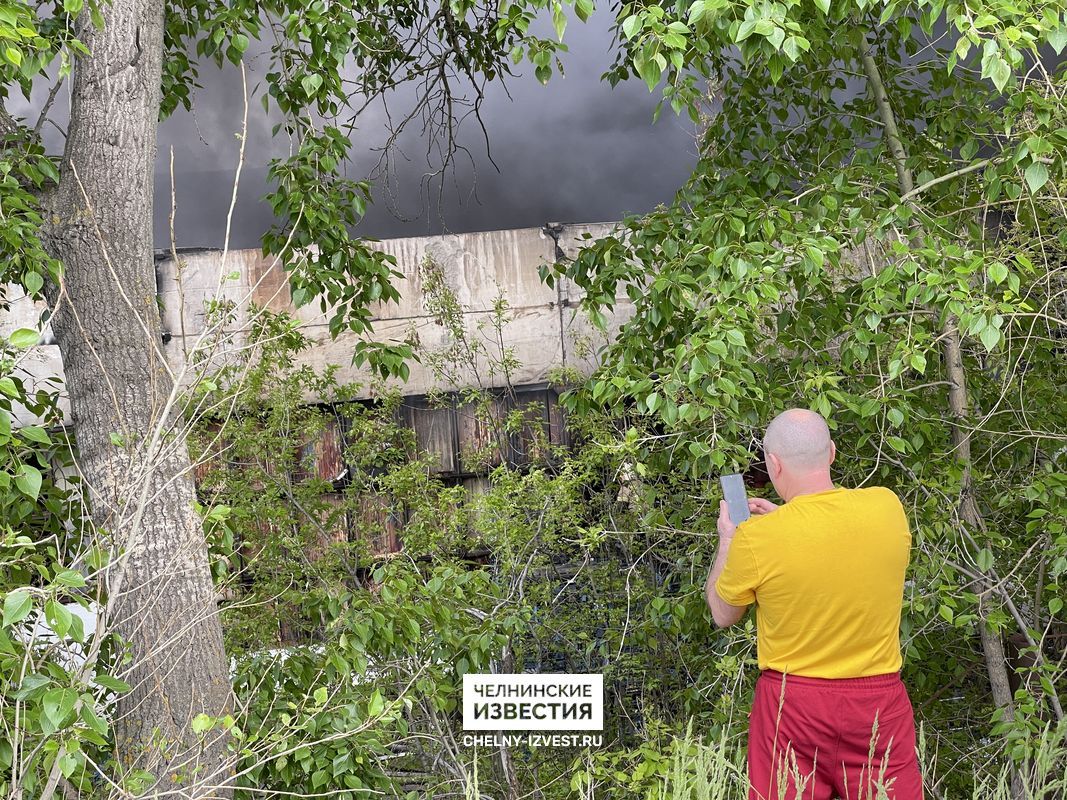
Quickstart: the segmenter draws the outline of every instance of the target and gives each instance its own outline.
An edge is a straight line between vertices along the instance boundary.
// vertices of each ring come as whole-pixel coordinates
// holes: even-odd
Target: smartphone
[[[724,498],[727,503],[730,516],[735,525],[740,523],[750,518],[750,513],[742,475],[736,473],[723,475],[720,478]]]

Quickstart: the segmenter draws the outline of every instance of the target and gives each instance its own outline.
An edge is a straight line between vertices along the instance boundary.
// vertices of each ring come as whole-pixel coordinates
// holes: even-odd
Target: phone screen
[[[742,475],[735,473],[721,476],[720,480],[724,497],[727,503],[731,520],[736,525],[750,518],[749,508]]]

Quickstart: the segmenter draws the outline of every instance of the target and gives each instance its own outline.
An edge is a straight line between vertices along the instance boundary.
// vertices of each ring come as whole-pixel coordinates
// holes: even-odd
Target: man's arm
[[[728,603],[721,598],[715,588],[715,584],[725,565],[732,539],[732,537],[720,537],[719,545],[714,563],[709,573],[705,587],[705,595],[706,601],[712,613],[713,619],[717,627],[725,628],[739,621],[744,615],[749,606],[736,606]]]
[[[725,628],[739,621],[744,615],[748,606],[735,606],[723,600],[715,589],[715,585],[725,566],[736,528],[730,517],[726,501],[721,501],[720,506],[720,513],[718,521],[719,541],[716,557],[707,579],[705,587],[705,597],[716,625],[720,628]]]

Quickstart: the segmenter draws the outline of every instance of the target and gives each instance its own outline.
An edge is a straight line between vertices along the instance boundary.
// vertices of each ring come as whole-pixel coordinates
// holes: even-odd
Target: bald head
[[[832,460],[832,448],[829,428],[824,418],[816,412],[800,408],[783,411],[768,425],[763,442],[764,453],[776,456],[787,470],[802,472],[828,468]]]

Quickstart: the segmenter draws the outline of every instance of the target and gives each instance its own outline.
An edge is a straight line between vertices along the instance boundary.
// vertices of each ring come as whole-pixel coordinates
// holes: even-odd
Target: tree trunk
[[[952,315],[946,315],[941,332],[942,356],[949,384],[948,399],[953,455],[961,466],[960,517],[969,532],[984,530],[984,522],[974,496],[970,431],[970,401],[957,321]],[[919,211],[909,197],[915,188],[911,170],[907,163],[907,156],[871,45],[864,30],[862,34],[862,65],[884,129],[884,138],[897,173],[898,188],[913,210],[912,225],[918,226]],[[980,639],[994,703],[1007,720],[1014,715],[1014,707],[1004,646],[1000,634],[990,629],[988,620],[989,604],[988,594],[993,586],[990,576],[983,571],[978,589],[979,597],[978,609]],[[1023,796],[1019,770],[1013,770],[1011,789],[1013,799]]]
[[[201,738],[192,733],[190,721],[200,713],[221,717],[231,709],[231,689],[203,529],[193,505],[195,497],[189,457],[172,399],[173,382],[162,353],[153,256],[153,176],[160,100],[163,21],[163,0],[115,0],[100,5],[105,27],[98,31],[82,13],[78,35],[91,54],[76,60],[73,73],[72,110],[59,185],[45,201],[49,212],[46,246],[65,266],[62,285],[49,287],[53,331],[61,350],[79,454],[97,536],[110,548],[113,560],[107,575],[108,601],[103,623],[127,643],[130,660],[113,668],[133,689],[119,698],[113,714],[117,759],[122,771],[147,770],[166,789],[183,788],[182,797],[227,797],[233,766],[227,764],[227,736],[214,731]]]
[[[970,530],[979,531],[984,530],[984,521],[975,500],[974,493],[969,425],[970,405],[959,335],[954,319],[949,318],[944,331],[943,356],[949,381],[949,403],[952,420],[951,443],[962,468],[961,483],[961,517]],[[991,578],[983,572],[979,589],[979,616],[982,622],[979,627],[992,694],[997,707],[1004,709],[1007,718],[1014,714],[1013,695],[1011,690],[1004,645],[1000,634],[990,630],[987,623],[989,596],[992,586]]]

